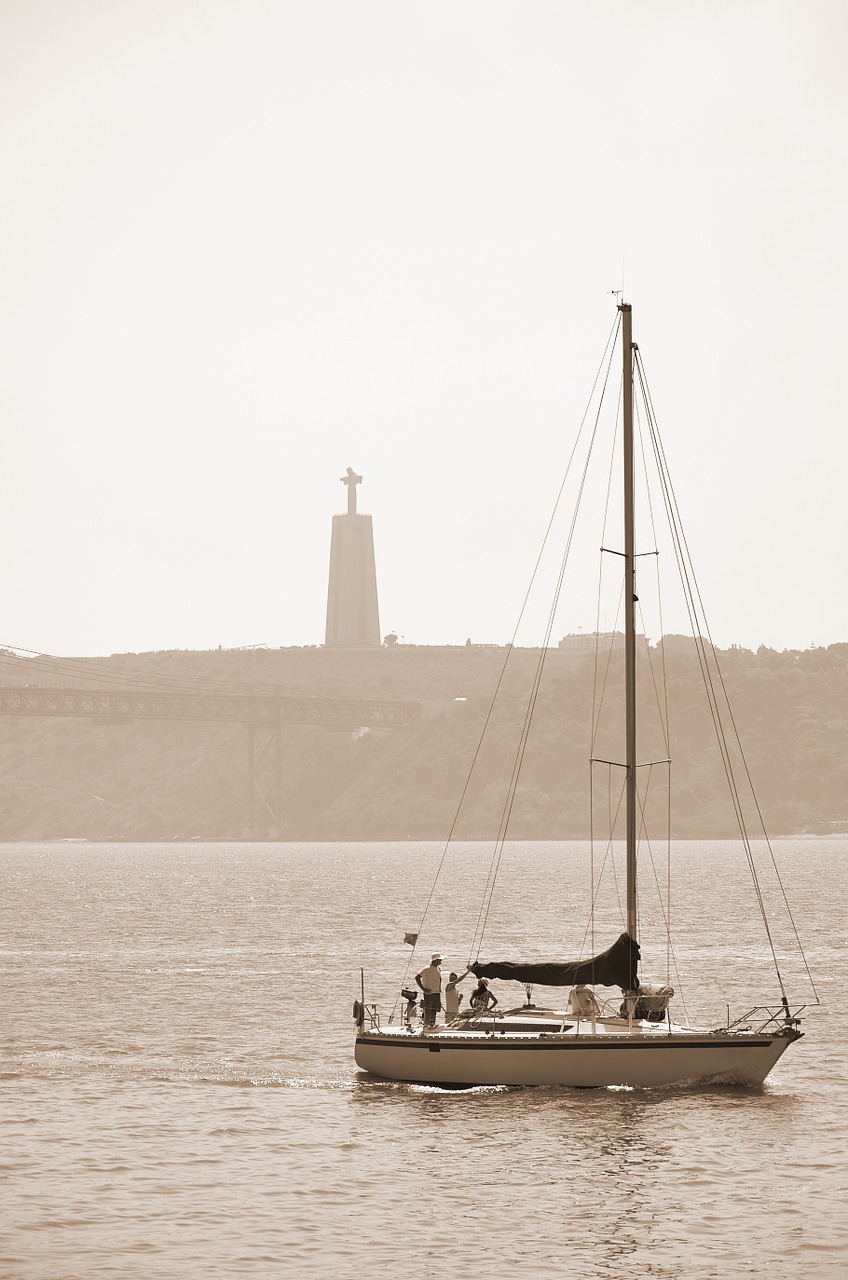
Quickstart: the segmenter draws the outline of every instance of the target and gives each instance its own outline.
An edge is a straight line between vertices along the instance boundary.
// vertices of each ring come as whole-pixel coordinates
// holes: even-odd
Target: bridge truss
[[[283,693],[278,689],[234,693],[184,690],[159,692],[106,689],[47,688],[30,686],[0,686],[0,716],[85,718],[101,723],[126,723],[143,720],[244,723],[247,730],[247,824],[252,835],[262,831],[279,834],[282,824],[282,725],[299,724],[354,731],[361,728],[393,730],[412,724],[420,715],[420,704],[404,701],[324,698]]]

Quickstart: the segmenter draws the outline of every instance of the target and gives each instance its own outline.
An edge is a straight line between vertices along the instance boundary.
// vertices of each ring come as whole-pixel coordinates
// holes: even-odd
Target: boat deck
[[[454,1039],[464,1040],[473,1035],[478,1037],[519,1036],[529,1037],[548,1036],[661,1034],[686,1033],[698,1035],[709,1034],[702,1028],[688,1028],[668,1021],[658,1022],[635,1020],[630,1024],[626,1018],[616,1015],[605,1015],[594,1018],[578,1017],[565,1010],[541,1009],[529,1009],[525,1007],[505,1011],[501,1014],[474,1017],[462,1016],[449,1023],[439,1024],[426,1030],[419,1025],[411,1027],[390,1025],[374,1030],[376,1034],[397,1034],[401,1036]]]

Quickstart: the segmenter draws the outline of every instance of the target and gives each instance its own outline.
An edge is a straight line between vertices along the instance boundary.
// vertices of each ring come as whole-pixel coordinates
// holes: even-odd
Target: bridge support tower
[[[282,838],[282,725],[280,720],[273,722],[248,722],[247,727],[247,745],[248,827],[244,834],[245,839],[262,840],[278,840]]]

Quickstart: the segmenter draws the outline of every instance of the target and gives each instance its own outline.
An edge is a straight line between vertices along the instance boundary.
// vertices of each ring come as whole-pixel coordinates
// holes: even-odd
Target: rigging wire
[[[637,790],[637,800],[640,812],[640,828],[643,838],[641,843],[646,847],[657,890],[657,898],[665,926],[667,945],[667,981],[670,981],[670,968],[673,961],[676,985],[676,993],[680,995],[686,1021],[690,1022],[679,968],[671,939],[670,902],[671,881],[669,876],[667,886],[669,907],[664,903],[646,819],[650,781],[654,766],[653,762],[649,767],[648,780],[642,796]],[[657,763],[670,769],[671,761],[661,761]],[[666,839],[670,842],[668,833]]]
[[[814,993],[815,987],[762,818],[701,599],[640,354],[635,347],[635,369],[646,417],[646,432],[639,417],[639,439],[643,466],[647,477],[646,434],[659,479],[659,486],[713,725],[784,1003],[786,995],[746,822],[743,802],[733,767],[733,750],[739,753],[789,919]],[[469,955],[469,964],[482,950],[528,742],[532,718],[540,692],[541,681],[597,433],[612,362],[611,348],[621,320],[617,313],[557,498],[483,725],[419,927],[421,934],[483,745],[528,602],[602,374],[606,368],[555,591],[515,753]],[[609,642],[603,681],[598,680],[600,661],[600,598],[605,547],[602,547],[595,639],[591,732],[590,795],[590,853],[591,909],[588,925],[594,953],[596,896],[609,859],[611,863],[619,909],[623,908],[616,874],[612,835],[621,809],[624,783],[613,806],[611,761],[607,780],[609,833],[596,884],[595,789],[595,750],[614,646]],[[671,938],[672,894],[671,851],[671,760],[661,762],[668,770],[666,813],[666,894],[664,903],[654,851],[647,833],[646,815],[653,765],[643,794],[637,789],[641,838],[646,843],[666,931],[666,973],[674,972],[685,1010],[678,963]],[[670,756],[671,732],[655,513],[649,484],[648,505],[655,546],[654,555],[660,622],[660,681],[648,643],[647,657],[666,755]],[[609,481],[603,521],[606,529],[611,481]],[[403,975],[409,974],[415,947]],[[644,631],[645,621],[641,606],[639,611]]]
[[[592,692],[593,697],[590,739],[590,761],[594,754],[596,738],[612,655],[612,647],[622,607],[624,588],[623,581],[616,612],[615,619],[607,650],[607,666],[601,690],[600,704],[597,701],[598,685],[597,681],[599,649],[601,633],[600,626],[606,532],[612,491],[616,444],[619,428],[622,404],[622,389],[620,388],[610,453],[610,460],[607,478],[598,569],[598,589],[596,603],[594,655]]]
[[[624,599],[624,580],[622,582],[612,631],[607,638],[606,651],[606,662],[598,696],[600,643],[600,605],[604,556],[602,547],[600,558],[598,599],[596,613],[595,638],[593,658],[591,742],[589,756],[590,793],[590,818],[592,849],[590,861],[590,894],[592,955],[594,954],[596,884],[594,878],[594,816],[593,780],[595,763],[605,763],[608,767],[607,798],[607,823],[606,832],[607,848],[598,881],[598,887],[608,855],[612,866],[614,886],[620,910],[622,906],[612,839],[623,792],[619,797],[619,804],[614,818],[611,811],[611,762],[596,759],[597,737],[610,673],[618,625]],[[587,937],[584,932],[583,946]]]
[[[531,726],[539,693],[565,574],[568,565],[579,513],[599,426],[600,416],[614,354],[614,340],[621,320],[617,315],[608,343],[609,358],[571,518],[568,534],[532,686],[514,759],[506,796],[500,819],[493,857],[470,952],[479,956],[486,930],[496,883],[502,860],[506,838],[516,796],[519,778],[529,738]],[[599,381],[596,374],[593,392]],[[565,483],[565,478],[560,490],[560,497]]]
[[[420,921],[414,944],[407,960],[401,985],[405,982],[412,964],[418,939],[421,935],[456,829],[499,695],[516,641],[554,524],[600,380],[604,378],[603,387],[606,388],[621,316],[617,313],[608,335],[604,349],[568,460],[518,616],[472,758]],[[399,1003],[399,995],[395,1000],[389,1020],[393,1018]],[[497,842],[489,874],[491,878],[497,852]],[[593,442],[597,427],[597,413],[591,438]],[[473,939],[477,936],[480,916]],[[475,951],[473,940],[470,955]]]
[[[624,601],[624,583],[622,579],[612,631],[607,635],[605,650],[606,661],[604,666],[599,697],[597,691],[598,669],[598,657],[600,653],[600,642],[601,636],[598,630],[599,622],[596,621],[595,644],[595,662],[593,674],[593,715],[597,706],[597,717],[594,723],[590,748],[590,759],[594,757],[602,712],[614,654],[615,642]]]
[[[666,462],[658,432],[654,430],[652,436],[660,481],[668,518],[672,542],[684,591],[684,597],[715,734],[724,771],[753,882],[756,896],[782,993],[785,994],[776,953],[745,821],[743,805],[733,769],[729,744],[722,717],[715,684],[710,669],[710,656],[717,660],[711,641],[709,651],[701,631],[708,629],[699,612],[700,597],[695,584],[693,571],[681,525],[679,511],[667,471]],[[644,397],[646,393],[641,365],[639,361],[639,376]]]
[[[656,575],[656,590],[660,644],[662,659],[662,675],[660,686],[663,691],[663,702],[661,707],[651,655],[650,646],[647,642],[647,626],[640,602],[639,612],[646,641],[646,648],[666,750],[670,757],[670,738],[668,704],[668,690],[665,661],[662,588],[659,567],[659,540],[654,509],[652,487],[647,481],[648,469],[642,420],[639,410],[639,402],[635,401],[635,412],[643,471],[646,480],[645,489],[654,550],[643,554],[650,554],[654,556]],[[638,347],[636,351],[638,361]]]
[[[587,935],[590,937],[591,955],[595,955],[595,906],[606,866],[609,860],[620,916],[623,921],[626,917],[626,910],[622,900],[616,869],[612,834],[618,819],[625,793],[625,782],[623,776],[614,813],[612,809],[612,772],[613,766],[611,762],[595,760],[593,764],[606,764],[607,771],[608,833],[603,858],[596,883],[594,873],[595,860],[594,849],[594,802],[590,806],[590,858],[591,888],[589,916],[577,956],[581,959],[585,951]],[[590,769],[590,799],[594,798],[594,769]]]
[[[594,650],[595,656],[593,686],[592,740],[589,759],[595,759],[597,739],[611,668],[617,626],[623,605],[624,585],[623,579],[619,595],[614,628],[606,646],[606,662],[602,682],[599,678],[600,630],[600,615],[603,592],[604,561],[607,548],[602,544],[599,568]],[[668,700],[667,682],[664,677],[665,670],[664,665],[662,685],[664,698],[661,702],[657,681],[657,677],[649,646],[646,639],[646,654],[657,706],[664,748],[668,757]],[[605,535],[613,481],[615,445],[621,411],[621,394],[616,415],[616,426],[612,446],[604,513],[604,533],[602,543],[606,541]],[[651,490],[647,484],[646,489],[655,551],[639,553],[639,558],[647,554],[653,555],[658,568],[658,542]],[[646,478],[648,473],[645,456],[644,439],[637,411],[637,420],[640,428],[639,437],[643,468]],[[643,633],[647,637],[647,628],[640,604],[639,609]],[[667,825],[667,841],[670,861],[670,830]],[[594,863],[592,858],[591,872],[593,880],[593,896],[594,900]],[[611,824],[608,829],[611,837],[614,828]],[[591,938],[594,946],[594,920]],[[658,597],[661,601],[661,596],[658,582]],[[613,853],[612,864],[615,871],[615,861]],[[616,892],[618,887],[616,879]]]
[[[728,725],[738,754],[769,854],[772,866],[805,970],[817,1002],[819,998],[767,832],[736,722],[694,571],[693,564],[656,419],[643,365],[637,349],[636,363],[641,390],[648,417],[653,448],[675,554],[712,721],[731,798],[782,996],[786,1001],[786,993],[766,909],[740,792],[732,762]],[[716,681],[723,697],[720,703]]]
[[[666,756],[667,781],[666,802],[666,905],[664,909],[650,842],[648,847],[657,886],[657,893],[664,919],[666,936],[666,979],[669,984],[672,959],[685,1015],[688,1022],[688,1012],[673,947],[671,925],[672,865],[671,820],[671,751],[667,669],[665,655],[662,584],[659,569],[659,540],[654,506],[652,485],[648,481],[649,472],[645,444],[645,435],[639,403],[636,399],[635,408],[639,446],[645,483],[645,492],[654,547],[653,555],[655,568],[660,657],[660,680],[658,689],[656,671],[647,634],[647,625],[641,602],[639,608],[646,653]],[[641,819],[647,841],[647,827],[643,808]],[[637,596],[642,596],[637,586]],[[638,362],[638,346],[635,353]]]

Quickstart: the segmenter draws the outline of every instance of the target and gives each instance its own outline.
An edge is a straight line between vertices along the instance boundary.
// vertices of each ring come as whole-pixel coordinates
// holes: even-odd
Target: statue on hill
[[[342,483],[347,486],[347,496],[348,500],[347,515],[357,515],[356,485],[362,483],[363,477],[355,473],[349,466],[346,470],[346,475],[340,478]]]
[[[364,478],[349,467],[340,479],[347,489],[347,514],[333,516],[325,641],[325,646],[348,648],[380,648],[380,637],[375,558],[371,515],[357,513],[357,487]]]

